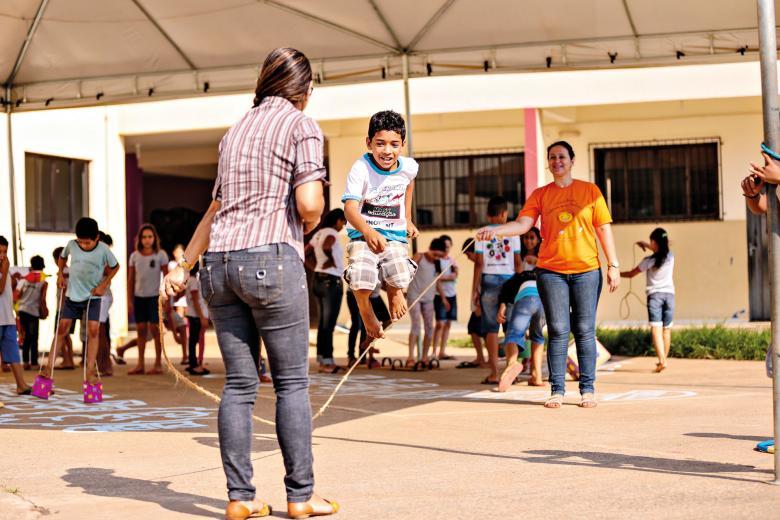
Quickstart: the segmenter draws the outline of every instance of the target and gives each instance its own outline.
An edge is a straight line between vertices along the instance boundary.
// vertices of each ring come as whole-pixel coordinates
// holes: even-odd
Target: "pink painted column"
[[[126,192],[126,224],[128,251],[128,255],[134,250],[135,246],[134,238],[142,224],[143,214],[143,172],[139,166],[136,154],[132,153],[128,153],[125,158]]]
[[[539,170],[538,153],[539,122],[538,111],[533,108],[526,108],[524,111],[524,132],[525,136],[524,143],[524,171],[525,195],[527,199],[530,195],[538,186]]]

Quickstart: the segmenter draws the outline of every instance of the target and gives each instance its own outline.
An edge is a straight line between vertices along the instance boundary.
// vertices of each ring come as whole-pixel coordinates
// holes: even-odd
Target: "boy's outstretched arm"
[[[345,202],[345,216],[347,220],[356,230],[362,234],[369,248],[375,253],[382,252],[386,246],[386,239],[379,233],[368,225],[366,221],[361,215],[359,209],[359,201],[348,198]]]

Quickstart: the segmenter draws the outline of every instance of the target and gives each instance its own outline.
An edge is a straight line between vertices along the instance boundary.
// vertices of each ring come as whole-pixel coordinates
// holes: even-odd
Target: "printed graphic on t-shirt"
[[[495,237],[493,239],[485,244],[485,253],[487,256],[496,260],[502,260],[513,255],[513,253],[509,238],[505,238],[499,239]]]

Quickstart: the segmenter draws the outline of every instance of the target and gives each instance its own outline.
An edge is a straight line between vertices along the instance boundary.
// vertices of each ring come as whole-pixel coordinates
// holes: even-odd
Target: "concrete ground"
[[[570,382],[565,406],[555,411],[540,406],[548,390],[519,385],[502,395],[479,383],[483,369],[454,369],[455,362],[446,362],[441,370],[422,373],[358,369],[325,416],[315,423],[314,444],[317,491],[343,505],[338,519],[564,518],[778,518],[780,487],[771,486],[773,457],[753,451],[754,444],[771,436],[771,384],[761,362],[672,360],[666,373],[652,374],[653,358],[611,360],[597,375],[598,409],[578,409],[576,383]],[[80,393],[80,371],[56,372],[58,394],[48,401],[14,396],[9,373],[0,375],[0,431],[4,453],[0,467],[0,519],[69,518],[220,518],[226,502],[225,482],[219,458],[215,403],[164,376],[126,376],[126,365],[104,380],[107,397],[102,405],[83,405]],[[282,460],[271,427],[257,424],[253,453],[257,494],[271,503],[281,518],[285,509]],[[213,336],[209,335],[208,359],[212,375],[198,381],[218,394],[224,378]],[[312,406],[319,407],[341,376],[312,374]],[[274,404],[271,385],[262,385],[255,413],[272,419]],[[382,354],[404,355],[405,347],[399,342],[383,341]],[[471,359],[471,350],[452,349],[460,360]],[[337,352],[344,353],[345,336],[338,335]],[[172,359],[180,353],[178,346],[168,346]]]

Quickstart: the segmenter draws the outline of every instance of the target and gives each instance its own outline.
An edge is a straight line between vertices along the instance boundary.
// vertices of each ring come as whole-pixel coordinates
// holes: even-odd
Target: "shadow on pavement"
[[[749,482],[761,482],[763,480],[719,475],[717,473],[771,473],[771,471],[758,469],[753,466],[737,464],[685,459],[672,459],[668,458],[628,455],[619,453],[566,451],[556,450],[533,450],[524,452],[530,455],[537,455],[537,457],[525,458],[528,462],[534,463],[555,464],[582,467],[596,467],[658,473],[684,475],[729,480]]]
[[[103,468],[70,468],[62,478],[70,487],[81,488],[87,494],[97,496],[114,498],[119,497],[150,503],[155,503],[167,510],[175,512],[212,518],[220,516],[214,512],[199,506],[208,506],[221,510],[225,507],[226,501],[180,492],[169,489],[170,481],[153,481],[116,476],[114,474],[115,470]]]
[[[757,442],[761,442],[766,440],[771,437],[771,435],[764,437],[757,436],[737,435],[722,433],[696,432],[683,434],[686,436],[705,438],[724,439],[741,440],[746,441]]]
[[[547,450],[534,450],[522,452],[532,457],[516,455],[469,451],[420,445],[382,441],[376,441],[317,435],[315,433],[314,439],[325,439],[357,443],[401,447],[479,457],[495,458],[527,462],[582,467],[597,467],[682,475],[748,482],[763,482],[763,480],[720,475],[717,473],[736,473],[771,474],[771,470],[764,470],[748,465],[695,460],[640,456],[603,452]]]

